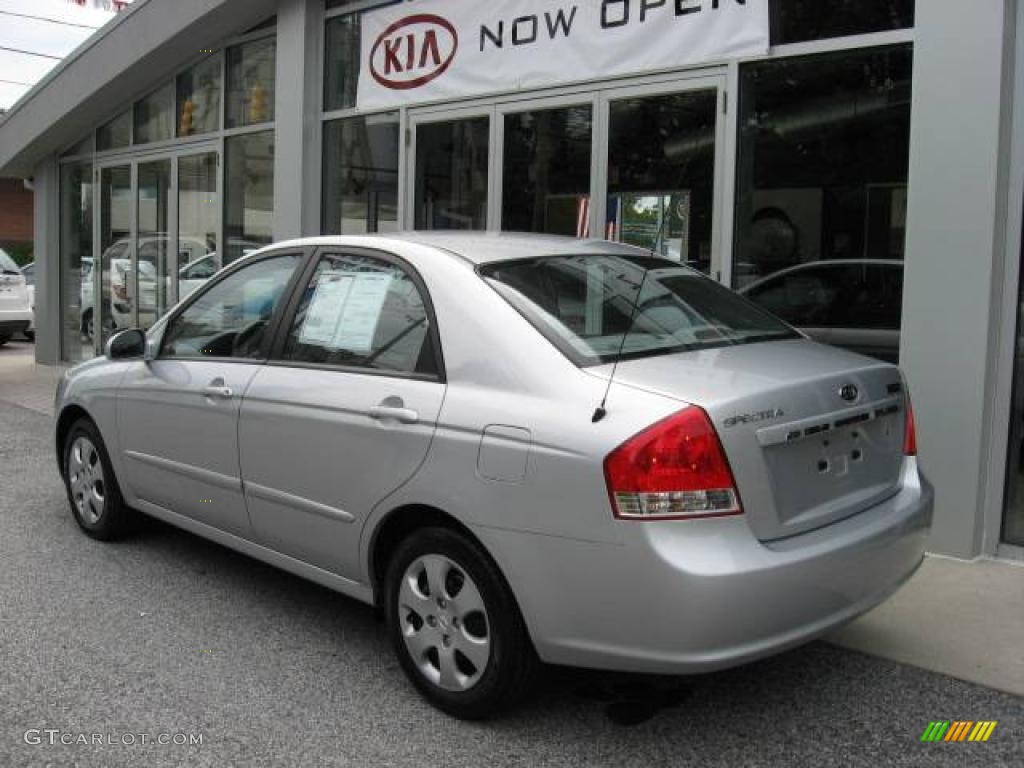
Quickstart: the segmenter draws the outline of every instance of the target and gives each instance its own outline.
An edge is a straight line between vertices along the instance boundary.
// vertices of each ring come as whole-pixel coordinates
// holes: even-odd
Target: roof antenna
[[[592,415],[592,423],[597,423],[604,419],[607,414],[606,404],[628,336],[632,331],[642,292],[651,269],[645,267],[641,281],[633,300],[628,323],[621,339],[617,355],[601,402]],[[662,219],[661,224],[651,249],[651,258],[658,258],[657,249],[662,239],[669,216],[667,210]]]

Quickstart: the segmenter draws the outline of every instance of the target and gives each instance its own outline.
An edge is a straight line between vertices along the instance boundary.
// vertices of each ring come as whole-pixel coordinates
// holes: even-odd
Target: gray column
[[[59,284],[60,272],[59,249],[59,177],[57,163],[52,157],[36,166],[32,182],[34,190],[34,256],[36,265],[35,308],[36,337],[35,346],[36,362],[43,364],[57,364],[60,359],[60,297]]]
[[[906,264],[901,355],[917,413],[918,441],[923,469],[937,486],[935,521],[929,549],[969,559],[980,553],[986,495],[991,490],[985,481],[992,424],[1004,259],[1005,191],[1001,158],[1008,157],[1004,94],[1008,77],[1006,54],[1012,43],[1012,4],[994,0],[929,0],[917,3]]]
[[[274,240],[319,234],[320,162],[319,136],[320,132],[319,118],[322,86],[321,57],[324,2],[320,0],[280,0],[277,25],[275,181],[274,200]]]

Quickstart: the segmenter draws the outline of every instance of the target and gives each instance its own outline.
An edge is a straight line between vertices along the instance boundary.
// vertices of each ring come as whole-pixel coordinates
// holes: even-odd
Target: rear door
[[[256,540],[273,549],[348,578],[359,579],[358,541],[363,523],[376,504],[408,480],[422,464],[430,445],[446,388],[438,334],[427,292],[415,271],[399,258],[378,251],[325,250],[319,257],[284,322],[273,360],[254,377],[242,405],[239,427],[241,465],[247,502]]]
[[[303,255],[302,251],[268,254],[233,271],[193,299],[168,322],[158,360],[136,362],[126,374],[118,394],[118,425],[127,481],[138,498],[225,531],[248,537],[250,528],[242,492],[238,458],[238,412],[244,394],[269,352],[276,320],[281,314],[290,281],[296,278]]]

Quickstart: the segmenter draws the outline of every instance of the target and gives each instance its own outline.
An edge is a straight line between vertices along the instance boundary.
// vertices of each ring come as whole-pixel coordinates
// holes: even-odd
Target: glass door
[[[500,226],[501,230],[587,237],[591,235],[591,190],[598,158],[594,136],[596,100],[593,94],[500,105],[497,117],[500,148],[496,173],[500,178],[497,190],[499,194]]]
[[[128,160],[98,168],[99,193],[95,216],[94,252],[100,254],[98,267],[88,270],[83,262],[81,323],[83,332],[100,355],[111,333],[128,328],[148,329],[179,300],[211,277],[223,265],[218,246],[221,239],[220,176],[219,152],[214,147],[201,151]],[[239,255],[260,245],[238,242]]]
[[[88,303],[88,294],[92,293],[92,303],[82,308],[82,322],[87,334],[97,345],[97,351],[101,353],[108,338],[116,331],[133,327],[135,321],[129,285],[132,276],[133,240],[133,192],[131,164],[101,167],[99,173],[100,189],[95,253],[99,254],[99,262],[91,271],[91,285],[83,287],[83,304]]]
[[[177,278],[177,300],[183,299],[210,278],[224,263],[218,246],[220,214],[219,175],[218,152],[211,151],[198,154],[179,157],[177,169],[177,221],[178,241],[175,266]]]
[[[410,153],[412,226],[418,230],[482,230],[488,227],[491,175],[491,108],[482,113],[458,114],[447,112],[440,116],[414,116],[411,120],[413,143]]]
[[[134,280],[130,285],[130,297],[135,315],[134,327],[147,329],[168,309],[171,285],[170,241],[171,237],[170,215],[172,159],[167,158],[137,164],[136,218],[137,222]]]
[[[605,238],[651,249],[661,255],[684,263],[719,279],[722,271],[719,218],[723,152],[718,151],[724,128],[722,78],[712,76],[681,85],[673,83],[605,91],[602,96],[606,149],[603,231]]]

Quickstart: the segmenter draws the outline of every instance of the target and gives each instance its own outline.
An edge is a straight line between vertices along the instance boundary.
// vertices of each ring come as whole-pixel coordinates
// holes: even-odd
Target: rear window
[[[9,255],[4,251],[0,249],[0,273],[21,275],[21,273],[17,265]]]
[[[653,257],[611,254],[548,257],[487,264],[479,270],[482,276],[544,335],[578,365],[596,365],[627,359],[800,337],[795,331],[778,319],[701,274],[672,261]]]

